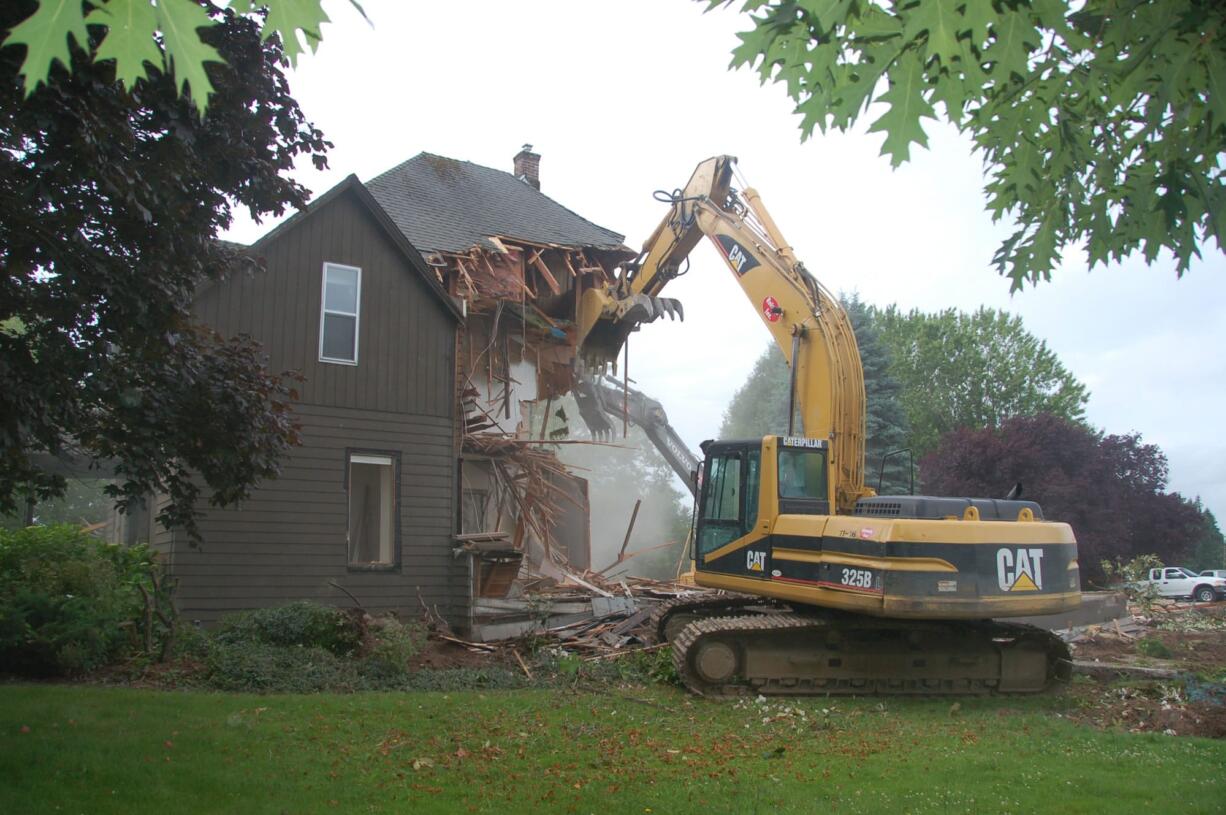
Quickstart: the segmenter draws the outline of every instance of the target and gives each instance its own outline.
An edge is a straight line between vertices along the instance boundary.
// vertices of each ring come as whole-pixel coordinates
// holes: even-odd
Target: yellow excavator
[[[692,582],[723,593],[666,604],[657,615],[658,635],[672,643],[677,672],[691,690],[702,695],[781,694],[952,694],[1037,692],[1066,677],[1072,662],[1062,640],[1040,628],[999,619],[1054,614],[1077,608],[1080,600],[1076,541],[1069,525],[1044,520],[1039,504],[1024,500],[904,495],[880,496],[865,485],[865,388],[858,348],[848,316],[835,297],[804,268],[752,188],[734,189],[735,157],[719,156],[700,162],[687,185],[671,194],[656,193],[670,208],[636,259],[622,267],[609,285],[584,291],[579,307],[580,351],[589,368],[615,361],[629,333],[664,314],[681,314],[679,302],[658,296],[704,235],[714,244],[788,362],[790,372],[787,434],[705,442],[696,501]]]

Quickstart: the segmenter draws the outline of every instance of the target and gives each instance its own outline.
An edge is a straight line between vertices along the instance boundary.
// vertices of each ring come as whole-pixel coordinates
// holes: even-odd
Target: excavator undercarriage
[[[1050,632],[1033,626],[997,621],[906,621],[883,619],[810,607],[768,606],[755,597],[718,596],[697,600],[674,601],[656,610],[655,631],[672,644],[674,665],[683,683],[692,691],[703,696],[880,694],[954,695],[1040,692],[1070,675],[1071,657],[1065,642]]]

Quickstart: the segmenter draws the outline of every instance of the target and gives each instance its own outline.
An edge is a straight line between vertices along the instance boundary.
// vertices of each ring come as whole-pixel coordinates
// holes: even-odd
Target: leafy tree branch
[[[214,90],[205,67],[209,63],[224,63],[225,59],[202,33],[218,25],[223,16],[259,19],[261,41],[276,37],[290,66],[304,50],[315,51],[321,39],[321,25],[329,20],[320,0],[235,0],[223,4],[200,0],[39,0],[36,10],[10,28],[0,47],[25,46],[25,57],[19,70],[26,95],[50,81],[52,68],[72,69],[71,48],[87,52],[93,62],[114,62],[115,79],[130,92],[140,80],[148,78],[150,69],[175,77],[177,92],[190,97],[197,110],[203,113]],[[92,41],[87,28],[104,32]],[[365,16],[357,0],[350,0],[351,4]]]
[[[985,161],[987,206],[994,219],[1010,218],[1016,227],[994,255],[996,269],[1011,279],[1012,290],[1048,279],[1065,248],[1084,247],[1092,267],[1140,252],[1151,264],[1165,248],[1173,254],[1180,275],[1210,239],[1222,250],[1226,231],[1226,183],[1219,164],[1226,149],[1226,6],[1213,0],[1090,0],[1076,5],[1054,0],[903,0],[889,4],[868,0],[746,0],[740,7],[751,23],[733,52],[732,67],[753,67],[764,81],[780,82],[795,102],[803,138],[832,127],[844,131],[868,114],[873,117],[868,131],[885,134],[882,150],[895,168],[910,158],[912,145],[927,146],[924,119],[944,119],[969,136]],[[733,5],[731,0],[702,0],[710,7]]]

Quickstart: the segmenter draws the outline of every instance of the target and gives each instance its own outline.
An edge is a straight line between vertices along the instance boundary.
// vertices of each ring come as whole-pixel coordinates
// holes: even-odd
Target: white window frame
[[[360,325],[362,268],[331,262],[324,262],[322,267],[321,280],[321,311],[319,323],[319,361],[325,363],[357,366],[359,357]],[[354,331],[353,360],[333,358],[324,356],[324,342],[325,318],[328,313],[340,316],[353,317],[355,321]],[[326,308],[327,294],[326,284],[328,272],[330,268],[352,271],[357,273],[357,289],[355,299],[356,311],[352,313]]]

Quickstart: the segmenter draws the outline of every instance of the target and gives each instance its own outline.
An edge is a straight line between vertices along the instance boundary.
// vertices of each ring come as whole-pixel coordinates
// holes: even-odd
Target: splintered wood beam
[[[630,541],[635,524],[641,506],[642,498],[636,499],[636,501],[629,523],[621,549],[618,556],[617,562],[621,562],[625,557],[625,552]]]
[[[563,252],[562,256],[568,271],[572,278],[577,278],[577,273],[571,261],[571,252]]]
[[[539,308],[532,303],[530,307],[538,316],[554,329],[562,330],[560,326]],[[538,366],[539,368],[539,361]]]
[[[488,253],[482,252],[478,252],[479,256],[491,277],[495,277],[495,272],[493,267],[488,258]]]
[[[544,250],[538,250],[531,256],[531,262],[535,267],[549,286],[553,294],[557,295],[561,293],[561,287],[544,262],[541,257]]]
[[[475,286],[467,269],[460,258],[454,258],[456,266],[469,292],[474,294],[476,291]]]
[[[579,257],[582,264],[578,270],[583,273],[599,273],[604,280],[608,281],[608,275],[605,269],[598,260],[589,259],[585,252],[580,252]]]

